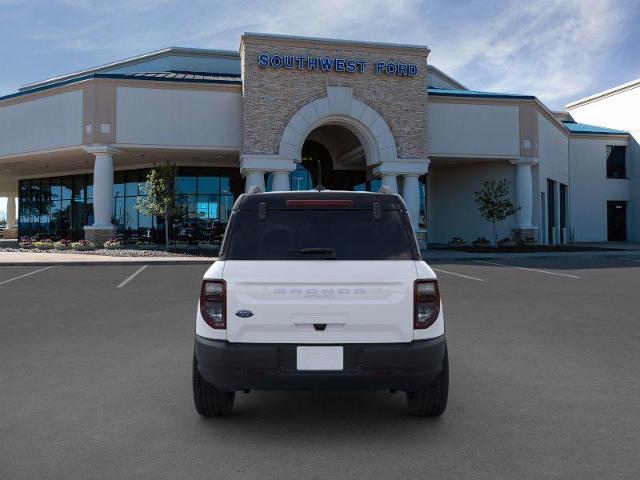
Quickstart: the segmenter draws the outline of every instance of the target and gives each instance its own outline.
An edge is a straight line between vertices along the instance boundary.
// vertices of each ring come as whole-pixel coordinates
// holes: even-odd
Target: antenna
[[[324,190],[324,186],[322,184],[322,169],[321,160],[319,157],[317,160],[317,168],[318,182],[316,187],[314,188],[319,191],[320,191]]]

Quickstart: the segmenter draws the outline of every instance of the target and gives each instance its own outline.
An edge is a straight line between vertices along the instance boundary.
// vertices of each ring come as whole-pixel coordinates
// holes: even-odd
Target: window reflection
[[[83,226],[93,224],[93,175],[75,175],[73,176],[21,180],[19,187],[19,227],[21,236],[38,236],[55,240],[62,238],[76,240],[84,238]],[[236,168],[202,168],[180,167],[176,180],[176,188],[180,193],[177,202],[183,213],[173,217],[170,228],[170,239],[177,244],[219,244],[236,197],[242,192],[244,183]],[[138,198],[146,196],[146,179],[148,169],[114,172],[113,200],[113,223],[116,227],[116,238],[132,245],[164,243],[164,220],[143,214],[136,209]]]

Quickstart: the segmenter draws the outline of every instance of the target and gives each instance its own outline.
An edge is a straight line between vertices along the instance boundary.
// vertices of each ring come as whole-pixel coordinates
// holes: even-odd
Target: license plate
[[[297,369],[309,371],[332,371],[343,370],[343,346],[329,346],[317,347],[299,346],[297,349]]]

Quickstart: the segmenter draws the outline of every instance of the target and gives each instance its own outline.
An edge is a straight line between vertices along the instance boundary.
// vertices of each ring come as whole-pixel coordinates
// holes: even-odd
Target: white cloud
[[[459,40],[448,38],[444,41],[436,41],[433,45],[434,53],[433,58],[442,68],[460,76],[471,88],[532,94],[557,107],[565,100],[578,97],[594,85],[594,69],[599,55],[606,55],[607,50],[613,48],[621,36],[625,19],[625,8],[621,3],[610,0],[585,1],[581,0],[567,0],[560,2],[549,0],[539,0],[526,3],[514,2],[507,5],[502,13],[494,20],[476,21],[467,20],[461,31]]]
[[[493,2],[416,0],[260,0],[250,2],[197,0],[112,0],[108,2],[93,0],[58,0],[49,4],[48,13],[32,10],[26,14],[40,20],[36,28],[26,29],[21,35],[26,39],[40,43],[39,51],[55,55],[76,52],[99,63],[171,45],[215,48],[238,49],[240,33],[247,31],[405,43],[426,44],[433,50],[429,61],[471,88],[533,94],[556,107],[593,90],[599,65],[608,59],[607,53],[628,31],[629,11],[638,8],[629,0],[499,0]],[[68,70],[62,61],[61,71]]]

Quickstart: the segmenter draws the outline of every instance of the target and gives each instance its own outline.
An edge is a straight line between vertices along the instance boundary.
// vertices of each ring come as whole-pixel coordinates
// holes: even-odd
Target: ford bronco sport
[[[436,276],[422,259],[403,200],[399,195],[385,193],[324,191],[258,193],[241,195],[234,205],[218,260],[205,272],[197,311],[193,368],[193,394],[197,412],[204,416],[223,416],[231,413],[236,391],[310,389],[359,389],[405,391],[409,413],[421,416],[440,416],[446,408],[449,379],[447,350],[441,301]]]

